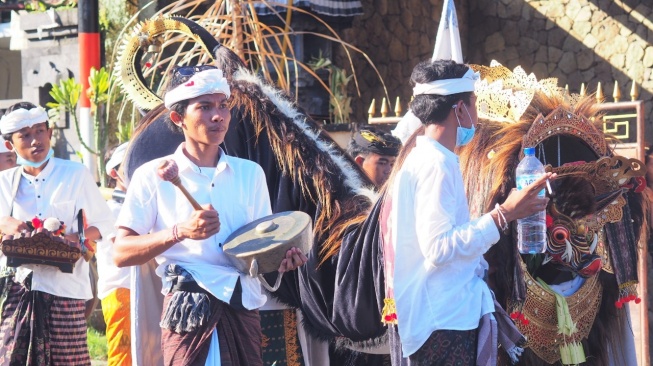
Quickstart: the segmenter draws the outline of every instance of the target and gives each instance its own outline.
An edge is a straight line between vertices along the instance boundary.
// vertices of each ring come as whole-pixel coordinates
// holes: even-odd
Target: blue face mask
[[[467,114],[470,119],[472,126],[471,128],[466,128],[462,127],[459,120],[457,115],[455,115],[459,125],[457,128],[456,147],[463,146],[469,143],[472,139],[474,135],[475,131],[475,127],[472,119],[465,105],[463,104]],[[455,109],[455,104],[454,107]]]
[[[22,157],[17,153],[16,152],[16,157],[17,157],[16,161],[18,165],[37,168],[40,167],[50,159],[54,154],[54,152],[52,148],[51,147],[46,157],[40,162],[34,162],[27,160]]]

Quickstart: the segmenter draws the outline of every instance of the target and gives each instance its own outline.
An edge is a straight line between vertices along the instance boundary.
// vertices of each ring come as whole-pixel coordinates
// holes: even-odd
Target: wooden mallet
[[[203,210],[199,203],[193,198],[183,185],[178,175],[178,166],[174,160],[171,159],[162,161],[157,170],[159,177],[166,181],[170,182],[180,189],[185,196],[191,204],[195,210]]]

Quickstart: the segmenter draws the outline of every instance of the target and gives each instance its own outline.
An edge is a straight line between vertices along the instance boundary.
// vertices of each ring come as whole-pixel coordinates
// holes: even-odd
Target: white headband
[[[475,89],[475,84],[480,78],[480,74],[474,71],[470,68],[461,78],[437,80],[424,84],[417,83],[413,89],[413,94],[414,96],[426,94],[433,95],[448,95],[466,92],[473,92]]]
[[[165,96],[165,105],[168,109],[174,104],[181,101],[191,99],[200,96],[210,94],[225,94],[228,99],[230,95],[230,89],[228,83],[221,70],[217,69],[211,69],[197,72],[186,82],[167,92]]]
[[[3,134],[7,134],[15,132],[27,127],[31,127],[39,123],[48,122],[48,117],[47,112],[42,107],[38,106],[29,110],[21,108],[15,110],[4,116],[0,120],[0,132]]]

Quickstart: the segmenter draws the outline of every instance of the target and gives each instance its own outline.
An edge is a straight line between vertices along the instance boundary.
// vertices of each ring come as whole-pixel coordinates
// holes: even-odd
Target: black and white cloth
[[[321,15],[336,17],[351,17],[363,14],[362,3],[358,0],[293,0],[293,6],[308,10]],[[265,1],[255,4],[256,11],[259,16],[272,15],[278,12],[282,13],[286,11],[289,2],[280,0],[274,1]]]

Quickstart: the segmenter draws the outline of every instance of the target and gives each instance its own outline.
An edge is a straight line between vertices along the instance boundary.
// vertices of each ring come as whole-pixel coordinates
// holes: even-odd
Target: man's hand
[[[66,234],[65,233],[64,238],[70,242],[79,243],[80,239],[80,238],[78,233],[72,233],[70,234]]]
[[[181,223],[177,224],[177,237],[181,240],[187,239],[200,240],[208,238],[220,231],[220,223],[219,216],[216,210],[210,205],[203,205],[203,210],[194,210],[189,219]]]
[[[26,223],[22,221],[16,219],[10,216],[6,216],[0,219],[0,231],[5,235],[15,235],[20,233],[24,230],[28,230],[29,229]]]
[[[293,247],[286,252],[286,257],[282,261],[278,270],[279,273],[283,273],[285,272],[294,270],[303,265],[307,262],[307,257],[303,254],[301,250],[295,247]]]
[[[547,179],[551,181],[557,177],[557,174],[548,172],[528,186],[521,190],[513,189],[507,198],[501,206],[503,212],[507,221],[510,222],[514,220],[524,218],[546,209],[549,199],[546,197],[539,197],[538,194],[541,190],[546,189],[546,183]]]

